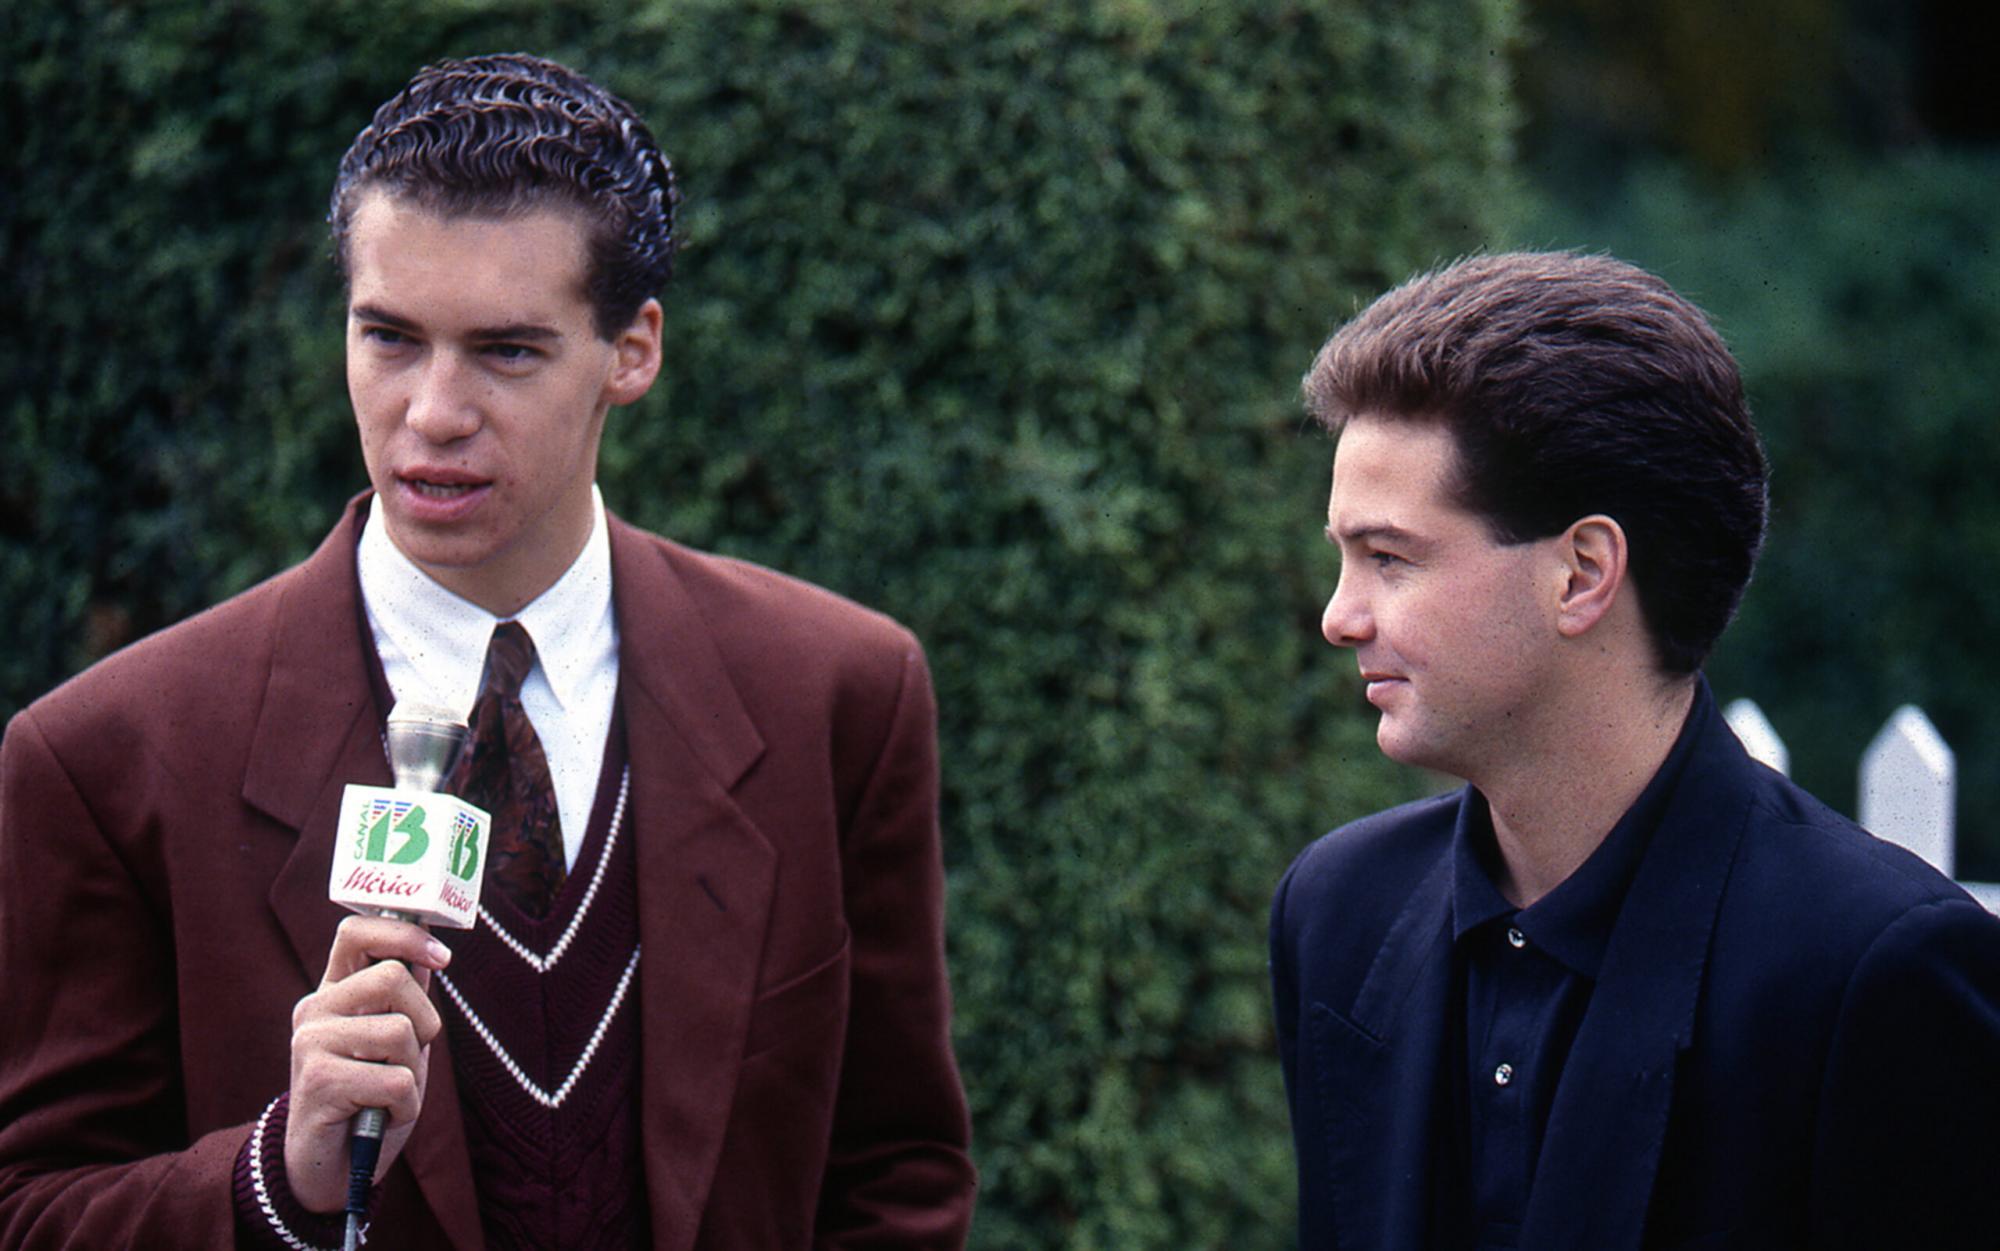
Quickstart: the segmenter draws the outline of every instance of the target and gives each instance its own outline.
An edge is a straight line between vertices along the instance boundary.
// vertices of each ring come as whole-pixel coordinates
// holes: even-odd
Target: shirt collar
[[[594,484],[592,490],[592,531],[577,559],[551,587],[516,614],[536,645],[541,664],[555,698],[566,711],[572,710],[588,675],[616,651],[609,541],[601,498]]]
[[[439,584],[394,545],[379,511],[370,507],[356,555],[362,599],[379,648],[393,649],[428,689],[428,697],[448,708],[468,711],[475,700],[492,629],[503,620]],[[535,644],[538,665],[559,705],[571,707],[592,669],[616,650],[608,534],[600,492],[592,486],[592,531],[578,557],[556,582],[510,619],[521,621]],[[392,673],[398,668],[385,653],[383,663]]]
[[[1699,729],[1712,715],[1713,697],[1704,678],[1697,677],[1695,697],[1674,744],[1650,782],[1584,864],[1530,907],[1516,911],[1494,884],[1496,851],[1488,805],[1473,787],[1464,788],[1453,841],[1453,939],[1499,917],[1508,916],[1529,940],[1576,972],[1595,980],[1625,895],[1685,767]]]

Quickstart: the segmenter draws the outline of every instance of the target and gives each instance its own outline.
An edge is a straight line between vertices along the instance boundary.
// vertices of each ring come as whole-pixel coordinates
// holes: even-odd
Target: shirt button
[[[1496,1068],[1493,1075],[1493,1079],[1496,1086],[1506,1087],[1512,1081],[1514,1073],[1513,1067],[1506,1063],[1501,1063]]]
[[[1509,927],[1506,932],[1506,938],[1511,947],[1518,949],[1524,948],[1526,944],[1526,937],[1518,927]]]

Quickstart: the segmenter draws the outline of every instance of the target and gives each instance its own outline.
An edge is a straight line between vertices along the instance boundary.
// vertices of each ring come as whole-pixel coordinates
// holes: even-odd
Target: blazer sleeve
[[[1991,1191],[2000,1173],[2000,920],[1967,898],[1919,904],[1884,929],[1857,964],[1844,996],[1826,1071],[1815,1145],[1811,1205],[1814,1246],[1830,1248],[1922,1247],[1935,1251],[1993,1247],[2000,1233]]]
[[[816,1223],[815,1246],[828,1249],[961,1247],[968,1231],[976,1182],[968,1154],[969,1117],[951,1046],[943,919],[944,889],[938,813],[936,713],[929,672],[914,638],[907,643],[892,714],[843,838],[843,891],[852,949],[850,1008],[828,1160]]]
[[[32,708],[13,719],[0,746],[0,1246],[19,1249],[71,1247],[219,1248],[233,1243],[232,1170],[251,1127],[227,1127],[188,1142],[177,1047],[176,971],[170,931],[38,725]]]

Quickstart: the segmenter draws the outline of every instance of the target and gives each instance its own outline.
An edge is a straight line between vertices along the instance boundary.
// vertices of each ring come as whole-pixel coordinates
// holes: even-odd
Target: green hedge
[[[1264,981],[1267,894],[1292,852],[1322,828],[1412,792],[1415,780],[1380,763],[1348,661],[1316,639],[1335,565],[1318,537],[1329,448],[1300,419],[1295,384],[1320,339],[1362,299],[1421,265],[1485,244],[1509,205],[1511,2],[961,3],[401,4],[19,2],[10,8],[17,62],[3,97],[17,156],[0,212],[16,333],[0,339],[8,459],[0,475],[0,712],[14,708],[98,654],[273,571],[306,550],[362,476],[341,388],[339,302],[318,224],[334,162],[372,107],[425,59],[521,46],[579,63],[640,106],[683,172],[688,246],[668,308],[667,374],[651,399],[613,419],[601,479],[614,509],[682,539],[786,567],[896,614],[927,640],[940,691],[958,1036],[984,1182],[977,1247],[1285,1247],[1291,1239],[1292,1170]]]

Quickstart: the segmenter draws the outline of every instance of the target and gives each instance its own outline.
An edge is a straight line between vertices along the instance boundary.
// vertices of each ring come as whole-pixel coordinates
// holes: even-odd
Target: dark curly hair
[[[1375,300],[1325,344],[1303,382],[1308,410],[1335,434],[1355,416],[1440,423],[1454,436],[1457,500],[1485,521],[1498,542],[1517,543],[1558,534],[1581,517],[1599,513],[1615,518],[1629,535],[1631,572],[1661,671],[1681,676],[1698,669],[1733,615],[1750,578],[1767,526],[1767,463],[1749,415],[1736,362],[1700,310],[1651,273],[1607,257],[1558,252],[1476,256],[1416,277]]]
[[[341,159],[328,217],[337,263],[349,277],[348,234],[363,191],[381,189],[442,214],[508,215],[547,206],[581,210],[589,224],[587,291],[598,333],[608,340],[629,324],[645,300],[661,292],[672,275],[678,195],[673,168],[631,106],[564,65],[526,54],[500,54],[430,64],[378,110]]]

